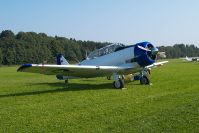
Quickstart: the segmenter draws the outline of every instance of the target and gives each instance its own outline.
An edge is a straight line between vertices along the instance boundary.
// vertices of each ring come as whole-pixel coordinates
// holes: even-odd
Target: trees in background
[[[7,30],[0,32],[0,64],[7,65],[19,64],[28,63],[44,63],[42,62],[51,63],[56,63],[55,59],[57,54],[62,53],[69,61],[76,62],[85,58],[86,52],[89,52],[106,45],[110,43],[103,43],[88,41],[77,41],[74,39],[69,39],[62,37],[55,36],[55,37],[48,36],[44,33],[26,32],[20,32],[15,35],[12,31],[8,30]]]
[[[3,57],[2,50],[0,48],[0,65],[2,65]]]
[[[55,63],[56,56],[58,53],[62,53],[69,61],[76,62],[86,58],[86,53],[90,53],[92,51],[96,49],[98,49],[106,45],[111,44],[106,42],[104,43],[89,41],[82,41],[80,40],[78,41],[72,38],[68,39],[69,38],[55,36],[55,37],[48,36],[44,33],[26,32],[20,32],[15,35],[12,31],[8,30],[7,30],[0,32],[0,65],[10,65],[28,63]],[[173,46],[163,46],[159,47],[160,52],[161,51],[165,51],[167,56],[167,58],[175,58],[189,56],[199,56],[199,48],[193,45],[176,44]]]
[[[159,49],[159,51],[163,51],[166,52],[167,58],[178,58],[187,56],[190,57],[198,56],[199,58],[199,48],[195,47],[197,46],[191,45],[180,44],[176,44],[173,46],[162,46],[158,47]]]

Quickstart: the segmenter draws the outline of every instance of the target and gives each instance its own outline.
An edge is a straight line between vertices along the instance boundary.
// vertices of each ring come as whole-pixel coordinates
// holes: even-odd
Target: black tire
[[[65,84],[68,84],[68,80],[69,79],[65,80]]]
[[[150,81],[148,77],[146,76],[142,76],[140,79],[140,84],[143,85],[149,85],[150,83]]]
[[[114,81],[113,83],[113,87],[117,89],[125,88],[124,87],[124,80],[120,79],[118,81]]]
[[[111,76],[107,76],[107,80],[111,80]]]

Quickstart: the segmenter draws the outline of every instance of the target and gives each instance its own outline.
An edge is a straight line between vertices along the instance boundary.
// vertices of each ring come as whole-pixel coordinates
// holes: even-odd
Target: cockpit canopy
[[[109,45],[96,50],[90,53],[87,58],[89,59],[93,59],[98,57],[112,53],[120,49],[122,49],[126,46],[125,45],[118,43],[113,43],[115,44],[111,44]]]

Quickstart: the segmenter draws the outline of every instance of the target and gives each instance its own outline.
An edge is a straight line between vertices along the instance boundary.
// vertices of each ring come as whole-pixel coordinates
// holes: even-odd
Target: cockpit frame
[[[112,53],[119,50],[120,49],[122,49],[126,46],[124,44],[116,43],[112,44],[111,44],[96,50],[90,53],[87,58],[90,59],[92,59],[102,56]]]

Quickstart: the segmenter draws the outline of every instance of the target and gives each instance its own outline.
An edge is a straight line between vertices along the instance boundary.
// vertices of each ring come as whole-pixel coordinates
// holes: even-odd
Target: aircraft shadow
[[[66,85],[66,84],[59,82],[55,82],[57,83],[38,83],[28,84],[31,85],[36,85],[34,86],[41,85],[48,85],[53,87],[57,87],[55,89],[45,90],[41,90],[30,92],[24,92],[14,93],[2,95],[0,95],[0,98],[10,97],[21,96],[27,96],[43,94],[50,93],[64,92],[71,91],[77,91],[92,90],[96,90],[109,89],[113,89],[111,85],[111,83],[97,84],[84,84],[74,83],[70,83]]]

